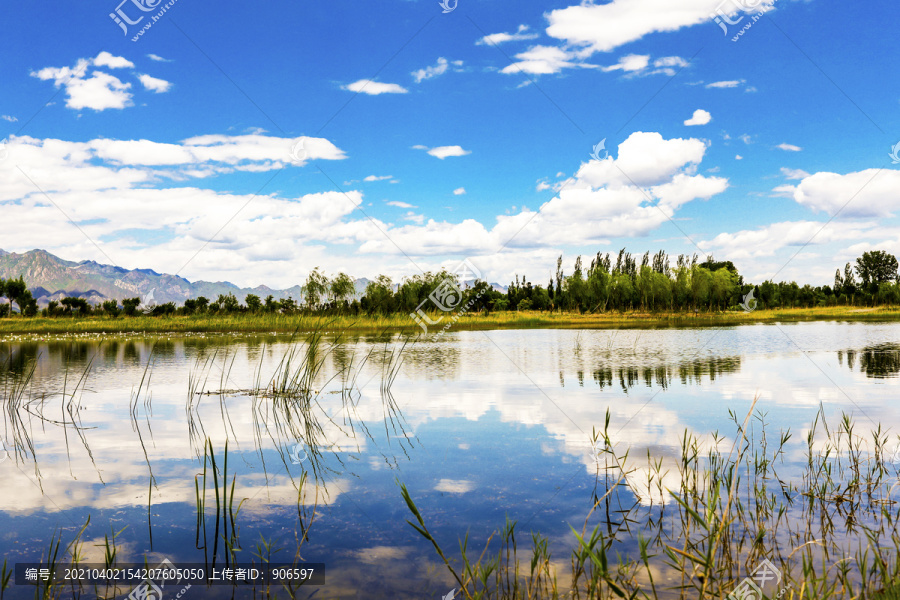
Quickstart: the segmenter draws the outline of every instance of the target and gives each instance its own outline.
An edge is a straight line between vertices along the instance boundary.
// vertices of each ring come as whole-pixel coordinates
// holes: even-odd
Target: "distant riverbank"
[[[368,316],[327,316],[252,314],[205,315],[140,317],[41,317],[25,318],[16,316],[0,319],[0,334],[55,333],[87,333],[240,332],[283,332],[325,330],[370,332],[387,331],[410,333],[425,333],[409,315]],[[429,328],[428,335],[438,333],[449,324],[448,331],[517,328],[629,328],[678,326],[714,326],[785,321],[829,320],[853,321],[900,320],[900,307],[859,308],[855,307],[824,307],[820,308],[776,309],[770,310],[685,313],[657,313],[637,312],[590,314],[532,311],[465,314],[451,324],[451,316],[438,313],[429,316],[432,321],[444,318]]]

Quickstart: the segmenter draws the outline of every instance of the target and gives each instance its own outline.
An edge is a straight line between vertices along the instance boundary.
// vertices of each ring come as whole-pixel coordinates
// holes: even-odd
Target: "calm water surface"
[[[318,347],[324,364],[312,383],[314,431],[283,400],[251,395],[248,390],[266,385],[288,352],[305,344],[284,336],[87,337],[72,339],[4,338],[0,343],[5,381],[0,477],[0,551],[11,562],[38,562],[58,530],[67,544],[90,516],[81,552],[86,561],[103,563],[104,537],[115,534],[119,562],[199,563],[212,560],[212,531],[198,534],[195,483],[209,442],[221,467],[228,442],[228,479],[234,475],[240,562],[257,561],[258,544],[270,544],[276,560],[291,562],[302,537],[298,509],[311,524],[299,558],[326,564],[326,584],[298,596],[322,598],[439,598],[455,586],[431,546],[404,522],[410,516],[397,486],[404,483],[445,549],[458,556],[458,540],[467,533],[477,549],[509,516],[525,531],[541,531],[564,566],[574,540],[569,525],[581,528],[599,476],[590,444],[593,427],[600,429],[609,410],[611,435],[618,448],[673,465],[685,430],[704,437],[716,431],[730,443],[735,430],[730,411],[743,420],[753,401],[771,431],[791,429],[783,475],[801,465],[807,430],[820,407],[831,423],[848,412],[864,434],[876,425],[899,432],[900,324],[803,323],[696,329],[448,332],[441,339],[407,344],[397,336],[328,337]],[[635,500],[648,508],[673,501],[667,494],[641,487],[639,471],[628,476]],[[207,528],[212,526],[216,506],[210,480],[207,490]],[[192,590],[192,597],[231,596],[231,591]],[[11,597],[33,596],[33,590],[14,585]],[[14,386],[33,369],[25,390]],[[305,471],[309,480],[301,494],[297,490]],[[216,563],[225,563],[221,542]]]

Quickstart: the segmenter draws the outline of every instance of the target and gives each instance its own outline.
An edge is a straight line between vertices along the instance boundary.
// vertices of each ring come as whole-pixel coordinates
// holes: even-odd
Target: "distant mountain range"
[[[263,299],[270,295],[277,299],[292,297],[299,302],[304,295],[301,285],[278,291],[262,285],[252,288],[241,288],[229,282],[191,282],[180,276],[158,273],[149,269],[129,270],[92,261],[73,262],[62,259],[44,250],[35,250],[19,254],[0,250],[0,278],[7,279],[22,276],[40,305],[44,306],[51,300],[57,300],[66,296],[82,297],[94,304],[103,300],[139,297],[146,303],[153,301],[158,304],[169,302],[183,303],[186,299],[204,296],[213,301],[220,294],[233,293],[242,303],[248,294],[255,294]],[[364,290],[368,280],[360,279],[356,283],[358,293]]]
[[[106,300],[140,297],[144,303],[159,303],[174,302],[180,305],[184,300],[201,296],[214,300],[221,294],[232,294],[243,303],[248,294],[254,294],[264,299],[270,294],[276,299],[292,298],[300,303],[304,296],[303,287],[299,285],[280,290],[267,287],[243,288],[229,282],[190,281],[177,275],[161,274],[149,269],[137,269],[131,270],[90,261],[73,262],[62,259],[44,250],[38,249],[23,253],[12,253],[0,250],[0,278],[7,279],[22,276],[40,306],[46,306],[50,300],[58,300],[63,297],[81,297],[93,304]],[[357,296],[362,295],[369,280],[365,278],[355,280]],[[505,291],[505,287],[494,284],[495,289]]]

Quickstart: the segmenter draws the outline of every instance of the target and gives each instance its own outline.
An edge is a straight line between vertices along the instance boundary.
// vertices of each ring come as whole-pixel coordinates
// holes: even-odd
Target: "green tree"
[[[262,303],[259,297],[253,294],[248,294],[245,299],[245,303],[249,311],[253,313],[257,313],[261,311],[262,307]]]
[[[15,303],[18,307],[20,313],[23,313],[23,309],[24,303],[28,301],[24,294],[28,291],[27,286],[21,274],[18,279],[10,279],[5,282],[4,292],[9,301],[10,307],[10,313],[12,313],[12,304]],[[29,291],[28,298],[31,296]]]
[[[898,272],[898,262],[895,256],[880,250],[865,252],[856,261],[856,271],[861,281],[863,288],[872,293],[877,289],[879,284],[887,282],[893,282],[897,280]]]
[[[390,278],[385,275],[379,275],[376,279],[369,282],[366,287],[362,305],[362,309],[369,314],[379,313],[380,314],[386,314],[394,311],[394,301],[393,284]]]
[[[131,317],[137,315],[137,308],[140,304],[142,300],[138,297],[133,298],[129,298],[122,301],[124,315]]]
[[[118,303],[116,299],[112,299],[103,302],[101,306],[102,311],[108,315],[114,318],[118,316],[120,311],[118,307]]]
[[[355,295],[355,287],[353,279],[345,273],[341,272],[330,282],[330,291],[332,299],[339,305],[349,303],[350,299]]]
[[[319,308],[326,299],[325,297],[328,292],[328,279],[321,273],[317,267],[309,274],[304,288],[307,308],[312,311]]]

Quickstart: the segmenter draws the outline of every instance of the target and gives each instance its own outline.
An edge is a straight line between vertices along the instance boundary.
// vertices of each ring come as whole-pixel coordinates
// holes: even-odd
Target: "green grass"
[[[0,319],[0,334],[56,333],[61,334],[97,333],[242,332],[284,332],[324,330],[352,332],[383,331],[422,332],[421,328],[406,313],[383,316],[322,316],[259,314],[208,315],[118,318],[95,316],[82,318],[10,317]],[[680,326],[714,326],[763,322],[821,320],[900,320],[900,307],[863,308],[857,307],[824,307],[769,310],[689,313],[641,312],[586,314],[563,312],[503,312],[487,314],[476,313],[463,315],[448,330],[468,330],[514,328],[586,328]],[[449,316],[439,324],[432,327],[428,334],[438,333],[450,320]]]
[[[730,441],[715,433],[709,445],[687,431],[682,439],[680,462],[665,468],[651,457],[631,457],[624,444],[610,438],[610,415],[596,440],[604,442],[597,466],[597,485],[586,518],[569,524],[572,535],[568,552],[552,557],[546,536],[522,530],[509,519],[483,541],[461,535],[459,553],[448,551],[428,525],[429,517],[418,508],[407,486],[398,481],[401,495],[413,519],[406,522],[429,543],[459,588],[459,598],[467,600],[614,600],[710,600],[726,598],[766,559],[780,572],[779,580],[766,585],[765,598],[787,600],[853,600],[898,598],[900,575],[900,524],[895,491],[898,473],[888,454],[894,437],[880,429],[859,432],[851,418],[844,414],[836,426],[826,426],[821,409],[806,432],[805,467],[799,477],[787,481],[780,472],[791,430],[774,430],[764,413],[751,409],[743,423],[732,413],[735,430]],[[650,501],[651,509],[639,503],[638,496]],[[665,492],[674,502],[661,505]]]

